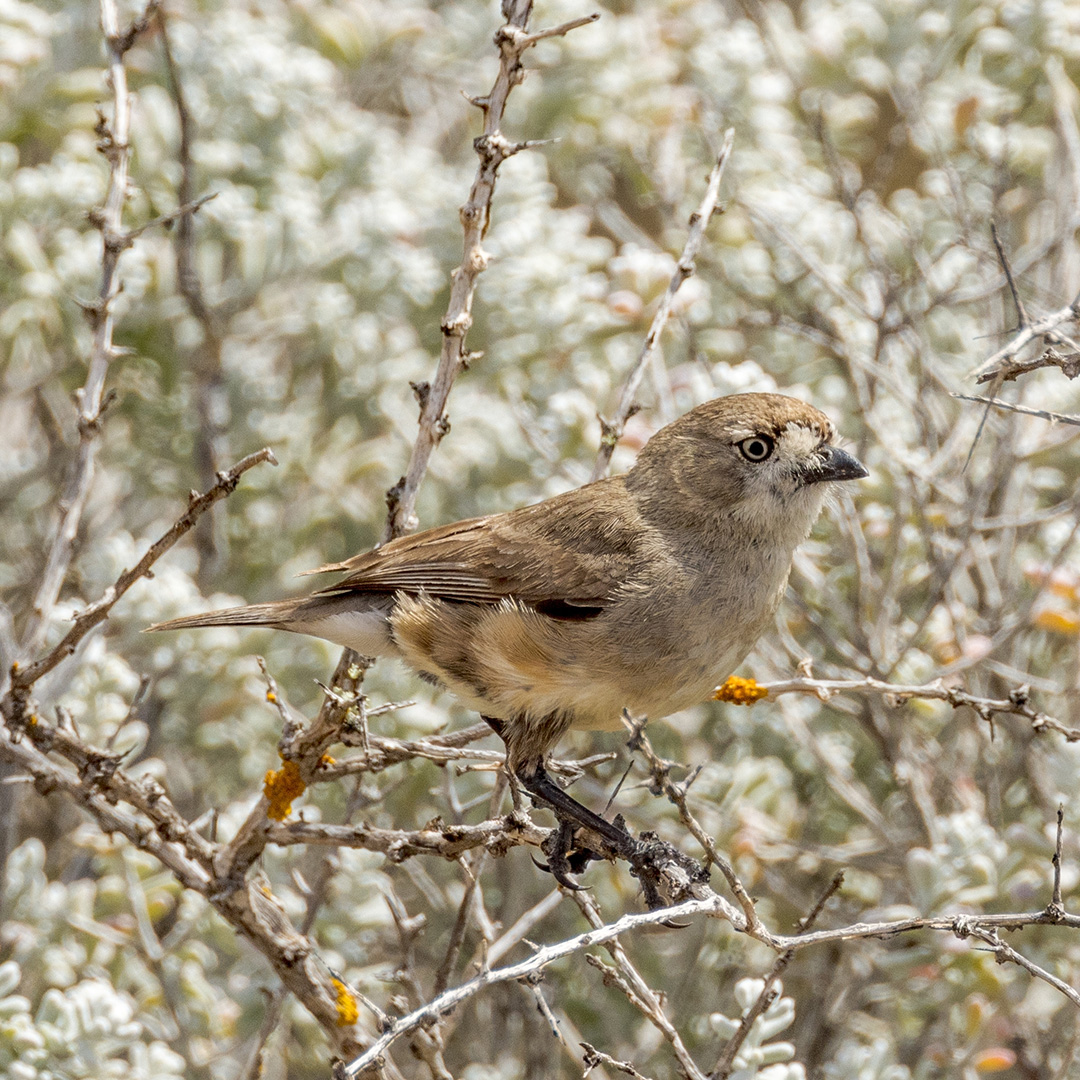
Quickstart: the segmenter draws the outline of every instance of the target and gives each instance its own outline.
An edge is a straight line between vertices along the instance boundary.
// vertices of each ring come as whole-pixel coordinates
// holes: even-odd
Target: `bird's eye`
[[[774,442],[771,437],[763,435],[758,435],[745,439],[738,444],[740,451],[745,459],[755,463],[764,461],[770,457],[774,448]]]

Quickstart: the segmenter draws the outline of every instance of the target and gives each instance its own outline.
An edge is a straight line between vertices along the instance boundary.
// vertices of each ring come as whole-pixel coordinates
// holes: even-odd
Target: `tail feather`
[[[297,600],[285,600],[243,606],[176,618],[147,627],[145,632],[169,631],[190,628],[221,626],[258,626],[282,628],[296,614]]]
[[[146,632],[167,631],[191,628],[222,626],[268,627],[318,637],[352,649],[365,656],[397,655],[390,628],[390,618],[395,601],[391,594],[346,593],[321,594],[220,610],[177,618],[148,627]]]

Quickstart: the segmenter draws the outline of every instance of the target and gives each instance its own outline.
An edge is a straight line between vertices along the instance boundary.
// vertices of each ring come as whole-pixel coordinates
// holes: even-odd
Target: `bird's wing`
[[[422,592],[447,600],[493,604],[509,597],[558,618],[585,618],[599,614],[620,587],[650,556],[642,522],[619,477],[575,490],[536,505],[506,513],[459,522],[393,540],[382,547],[321,569],[348,572],[345,578],[321,592],[374,591]]]

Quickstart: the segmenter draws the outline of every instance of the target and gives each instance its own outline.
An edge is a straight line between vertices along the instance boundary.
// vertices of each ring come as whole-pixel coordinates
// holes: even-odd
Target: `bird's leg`
[[[644,833],[636,840],[626,828],[621,814],[611,823],[597,815],[565,793],[540,765],[532,773],[518,772],[518,779],[530,794],[548,804],[555,812],[560,827],[544,842],[543,849],[548,858],[550,871],[562,886],[575,890],[580,888],[567,872],[581,872],[590,860],[600,858],[588,849],[573,849],[575,829],[582,827],[597,833],[614,852],[629,862],[632,873],[641,883],[645,901],[651,911],[695,895],[693,887],[709,883],[709,871],[652,832]],[[667,879],[671,867],[676,867],[680,887],[673,892]]]
[[[575,847],[575,833],[580,828],[585,828],[597,834],[618,855],[631,859],[638,845],[626,828],[620,815],[613,824],[599,816],[570,796],[552,779],[540,761],[534,760],[511,767],[511,775],[532,797],[534,801],[545,805],[555,813],[559,825],[545,843],[543,850],[548,859],[548,869],[565,888],[580,888],[569,874],[582,871],[592,859],[601,857],[586,848]],[[508,742],[505,721],[484,715],[483,720],[508,744],[508,762],[514,762]]]
[[[540,763],[531,770],[522,769],[516,773],[517,779],[531,795],[547,804],[555,813],[558,819],[575,827],[583,827],[599,834],[616,853],[630,859],[637,849],[637,842],[626,828],[620,815],[614,822],[607,821],[570,796],[552,779]]]
[[[535,801],[544,803],[555,813],[558,824],[541,847],[548,860],[547,866],[539,865],[550,872],[563,887],[573,890],[581,889],[571,874],[582,872],[591,860],[600,860],[602,856],[589,847],[580,845],[576,834],[582,827],[598,835],[607,847],[632,862],[638,847],[637,843],[626,829],[621,815],[612,823],[598,816],[571,797],[553,780],[540,764],[534,770],[520,770],[516,776]]]
[[[582,888],[570,875],[585,869],[589,861],[603,857],[589,848],[575,846],[575,833],[582,828],[596,834],[615,855],[625,858],[631,865],[633,875],[641,882],[646,902],[650,910],[663,907],[693,894],[692,886],[708,882],[708,870],[653,833],[644,833],[639,841],[627,829],[621,813],[611,823],[590,810],[565,792],[546,771],[542,761],[534,758],[512,768],[512,775],[536,801],[546,804],[556,815],[558,826],[542,845],[548,861],[547,868],[563,887],[573,890]],[[672,896],[664,879],[665,869],[673,865],[681,870],[686,891]],[[485,716],[485,721],[505,740],[503,721]],[[508,762],[514,761],[508,745]]]

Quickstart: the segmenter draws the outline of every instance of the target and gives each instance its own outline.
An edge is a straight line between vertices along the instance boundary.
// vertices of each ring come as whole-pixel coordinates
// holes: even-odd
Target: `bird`
[[[508,768],[533,799],[551,807],[567,836],[584,826],[632,861],[638,847],[619,817],[611,823],[570,796],[548,775],[547,754],[569,729],[618,730],[624,711],[657,720],[704,701],[738,667],[770,623],[786,588],[796,547],[806,539],[836,484],[868,476],[863,464],[838,445],[835,427],[825,414],[801,400],[776,393],[740,393],[701,403],[652,435],[627,473],[601,479],[533,505],[419,531],[310,573],[344,572],[345,577],[308,595],[176,618],[147,628],[152,631],[219,626],[269,627],[325,639],[369,657],[396,657],[479,713],[506,744]],[[551,868],[563,885],[576,887],[560,855]]]

